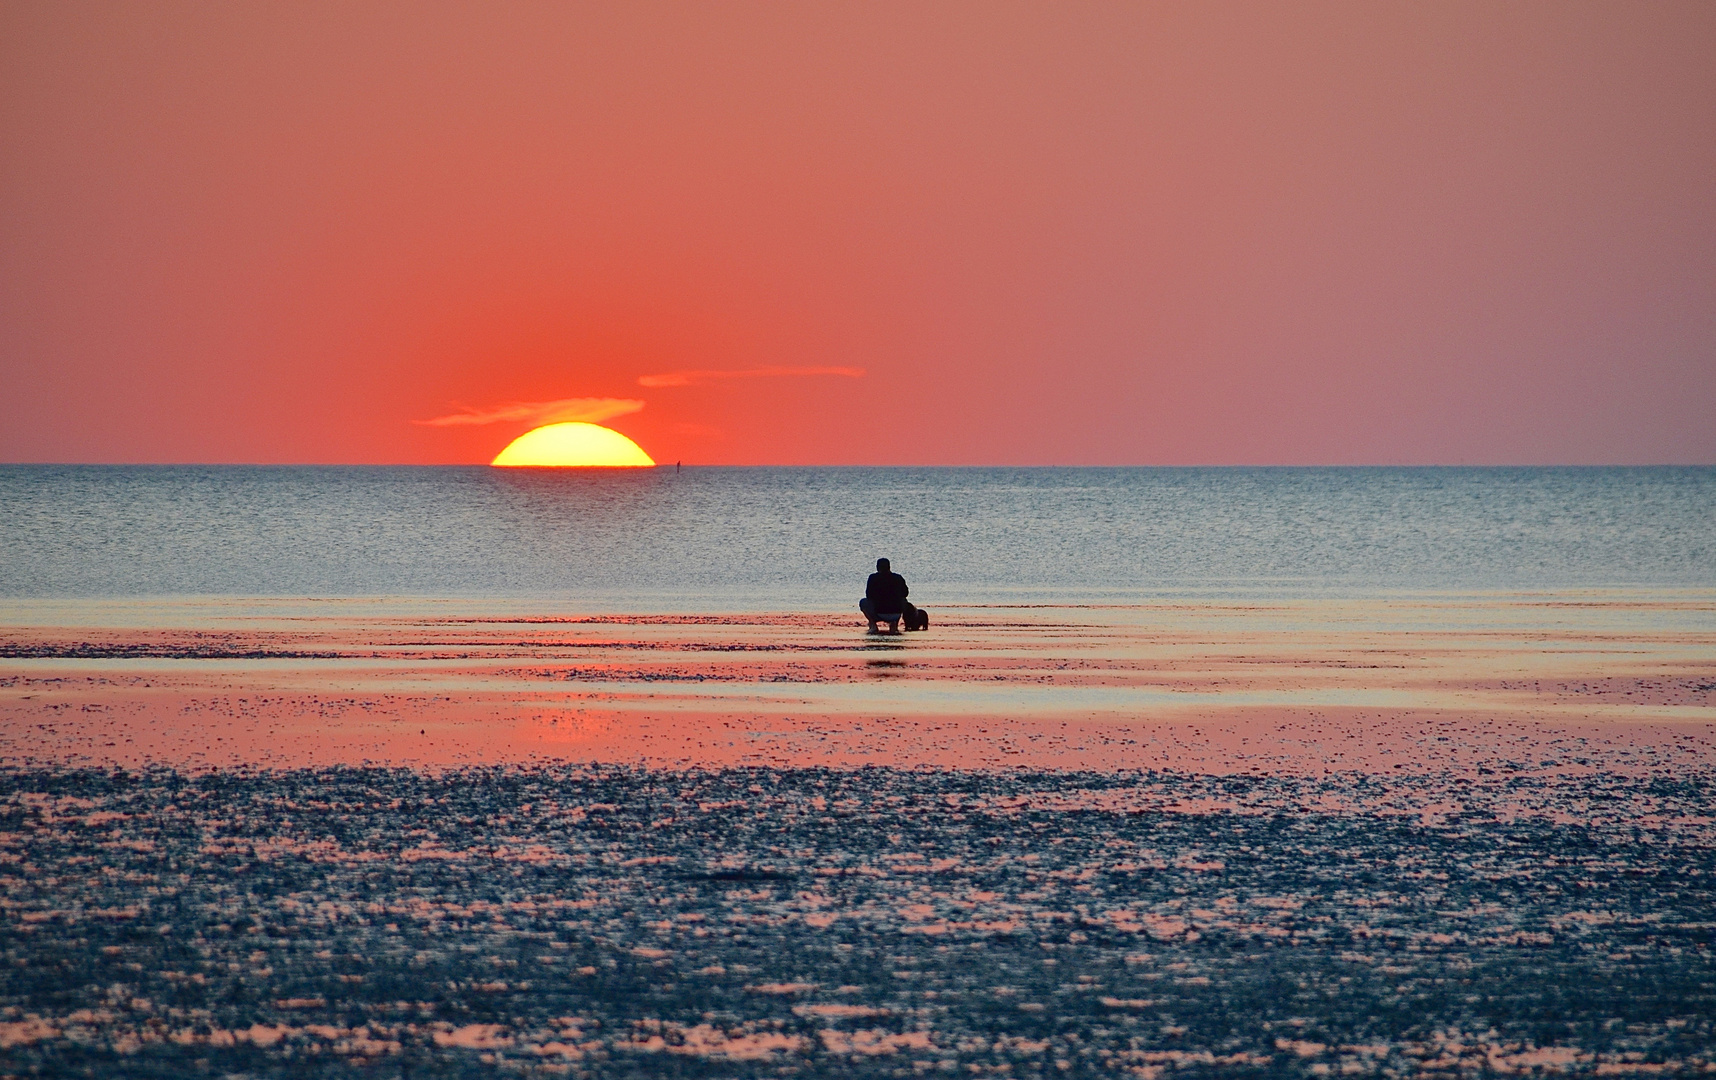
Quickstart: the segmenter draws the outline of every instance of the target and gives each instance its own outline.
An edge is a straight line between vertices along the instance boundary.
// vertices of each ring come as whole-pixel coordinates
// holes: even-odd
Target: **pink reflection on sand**
[[[332,602],[248,616],[238,604],[130,604],[103,626],[100,608],[7,607],[15,622],[0,632],[0,758],[19,761],[203,768],[381,763],[436,769],[482,763],[607,762],[676,769],[738,765],[1167,771],[1255,775],[1649,773],[1716,761],[1716,595],[1687,593],[1307,601],[1280,605],[1180,604],[1132,608],[951,609],[928,636],[872,639],[847,617],[818,614],[603,616],[445,614],[445,604],[412,616],[405,601],[381,615]]]

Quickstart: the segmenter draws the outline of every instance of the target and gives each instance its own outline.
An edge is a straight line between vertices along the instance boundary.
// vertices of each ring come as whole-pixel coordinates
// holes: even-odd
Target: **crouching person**
[[[902,576],[892,572],[890,561],[881,557],[876,564],[876,572],[868,577],[865,597],[858,604],[868,623],[868,630],[873,633],[879,631],[878,622],[888,622],[890,632],[897,633],[902,622],[907,630],[925,630],[928,624],[928,613],[912,605],[908,599],[909,587]]]

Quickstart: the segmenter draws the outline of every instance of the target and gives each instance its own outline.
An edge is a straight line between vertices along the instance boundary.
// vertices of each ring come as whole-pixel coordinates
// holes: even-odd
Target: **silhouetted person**
[[[927,629],[927,613],[914,607],[907,599],[909,588],[903,577],[892,572],[889,560],[881,557],[876,564],[877,570],[867,580],[866,595],[858,604],[867,619],[871,633],[878,631],[878,621],[887,621],[891,632],[898,632],[899,624],[903,619],[908,630]]]

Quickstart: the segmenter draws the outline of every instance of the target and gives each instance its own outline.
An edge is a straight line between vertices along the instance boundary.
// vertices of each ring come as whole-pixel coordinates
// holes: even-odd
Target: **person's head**
[[[890,560],[886,558],[879,558],[876,563],[877,572],[889,572],[891,568]]]

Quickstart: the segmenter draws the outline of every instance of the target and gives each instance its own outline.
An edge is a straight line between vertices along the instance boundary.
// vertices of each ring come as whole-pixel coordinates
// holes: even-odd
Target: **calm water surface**
[[[486,467],[205,467],[2,466],[0,481],[0,595],[13,597],[276,596],[542,597],[638,610],[848,607],[875,557],[888,554],[921,596],[944,602],[1126,602],[1165,596],[1295,595],[1386,590],[1524,590],[1619,586],[1716,586],[1716,468],[1158,469],[1136,468],[707,468],[597,471],[499,470]]]

